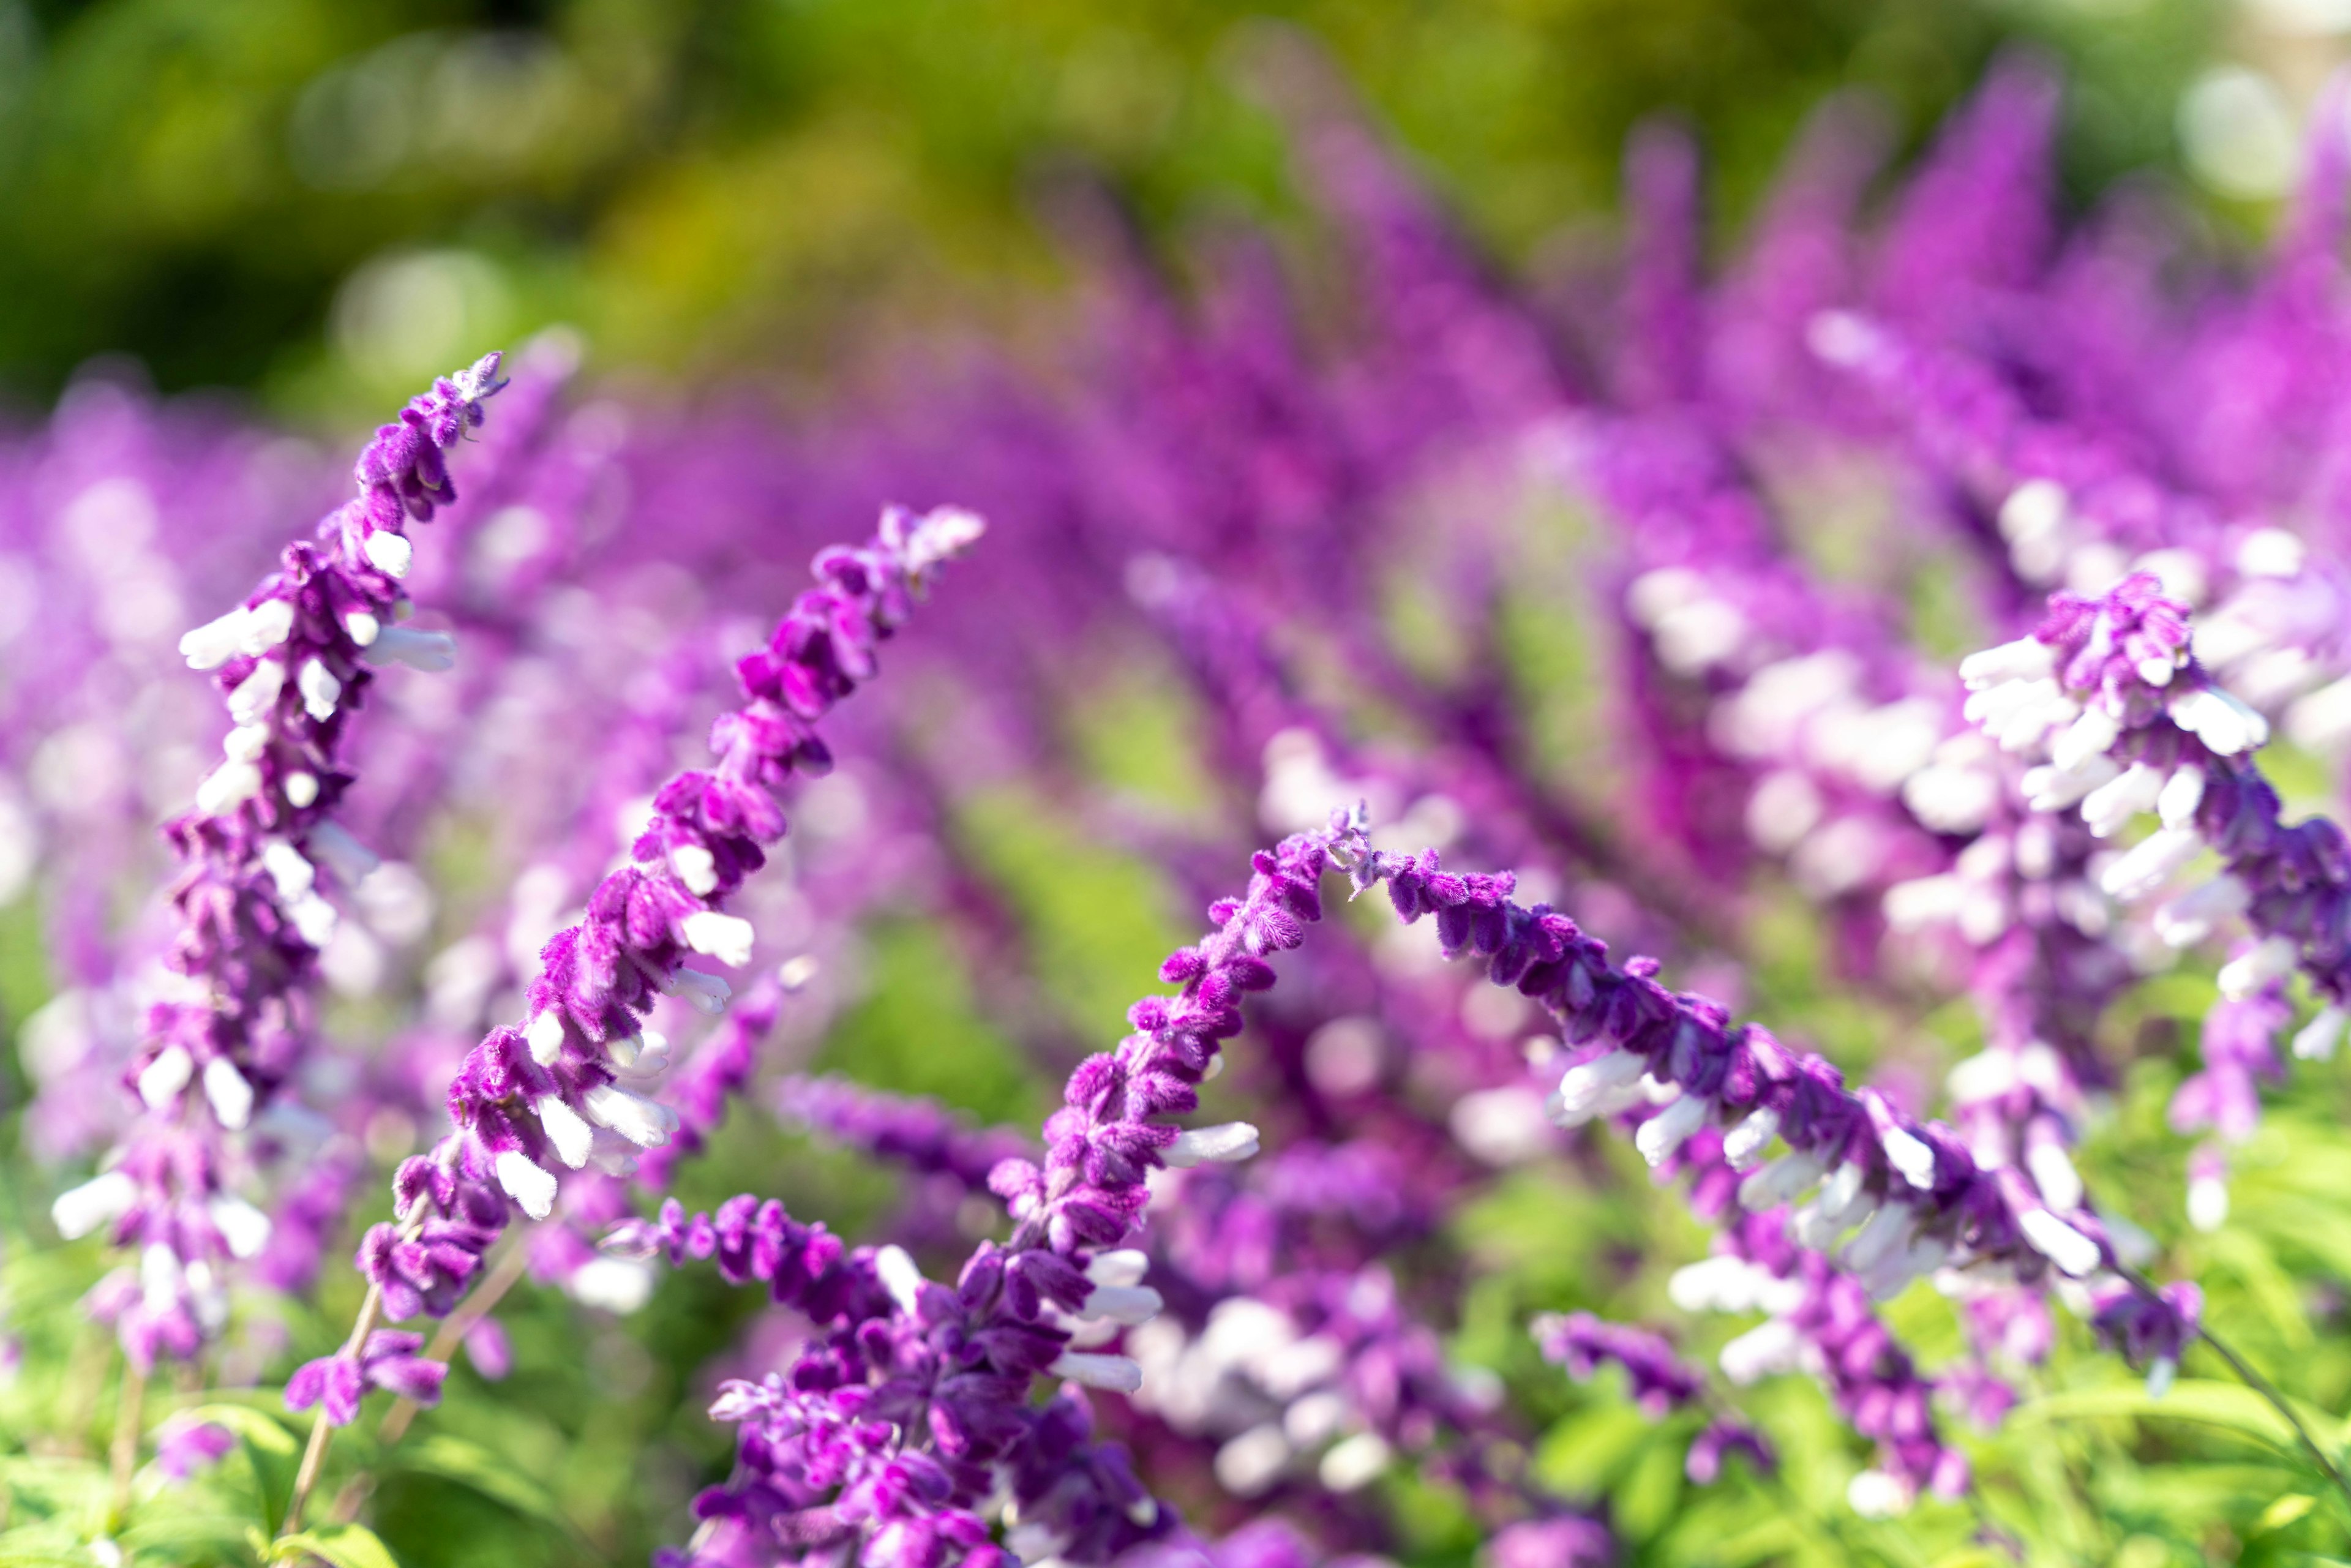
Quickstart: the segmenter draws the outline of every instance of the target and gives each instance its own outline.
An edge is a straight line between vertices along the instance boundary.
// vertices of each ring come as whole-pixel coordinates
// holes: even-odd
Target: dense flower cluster
[[[1270,248],[1228,235],[1186,301],[1134,249],[1100,256],[1073,352],[1049,369],[977,350],[810,420],[713,395],[683,413],[577,388],[561,339],[500,359],[442,381],[366,447],[350,501],[238,606],[180,643],[224,692],[234,727],[220,755],[159,697],[178,613],[309,501],[303,466],[264,485],[264,449],[93,382],[0,484],[0,902],[30,886],[63,988],[16,1036],[37,1092],[24,1143],[48,1164],[116,1150],[53,1205],[57,1230],[110,1244],[89,1302],[126,1352],[115,1490],[139,1500],[138,1458],[192,1488],[265,1416],[192,1399],[141,1433],[147,1373],[239,1390],[288,1366],[285,1405],[317,1413],[283,1524],[370,1506],[330,1440],[376,1389],[395,1396],[374,1455],[471,1374],[622,1378],[631,1358],[524,1341],[566,1311],[596,1337],[707,1261],[747,1325],[668,1369],[735,1437],[663,1562],[839,1568],[1368,1568],[1478,1544],[1490,1568],[1671,1559],[1736,1515],[1755,1554],[1844,1551],[1850,1515],[1908,1515],[1928,1555],[2003,1541],[2081,1467],[2039,1414],[2122,1409],[2122,1364],[2162,1396],[2192,1356],[2227,1363],[2309,1450],[2260,1484],[2304,1500],[2335,1479],[2330,1446],[2226,1339],[2247,1319],[2314,1347],[2334,1293],[2289,1290],[2263,1248],[2304,1228],[2329,1270],[2325,1171],[2269,1157],[2315,1118],[2262,1116],[2351,1021],[2351,844],[2301,797],[2351,737],[2341,241],[2342,105],[2323,108],[2304,195],[2252,280],[2179,277],[2136,210],[2061,228],[2043,190],[2055,83],[2007,62],[1875,217],[1865,115],[1826,110],[1720,280],[1708,281],[1697,150],[1667,127],[1635,138],[1623,267],[1568,269],[1538,301],[1489,276],[1308,60],[1273,43],[1268,81],[1293,115],[1304,186],[1335,229],[1341,310],[1294,298]],[[311,1338],[320,1266],[356,1232],[363,1304],[340,1350]],[[1207,909],[1104,1051],[1134,954],[1165,952],[1162,894]],[[996,521],[871,700],[842,709],[943,566],[979,538]],[[130,831],[172,786],[170,904],[117,917],[152,874]],[[780,1125],[886,1169],[836,1210]],[[974,1115],[1061,1083],[1040,1130]],[[871,541],[800,559],[893,496]],[[70,591],[19,610],[19,559]],[[569,1294],[499,1322],[527,1280]],[[967,1104],[904,1092],[981,1074]],[[212,528],[221,562],[160,543]],[[234,528],[190,497],[235,493]]]

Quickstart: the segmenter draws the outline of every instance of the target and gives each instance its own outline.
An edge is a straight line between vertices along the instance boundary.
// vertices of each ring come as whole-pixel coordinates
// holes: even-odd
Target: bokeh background
[[[1251,82],[1256,36],[1286,26],[1317,37],[1498,261],[1540,268],[1613,209],[1624,136],[1643,115],[1679,115],[1703,138],[1718,216],[1735,226],[1810,106],[1838,86],[1872,89],[1912,148],[2001,47],[2042,49],[2067,69],[2065,171],[2077,193],[2137,172],[2191,187],[2228,231],[2257,228],[2292,172],[2299,113],[2342,48],[2351,10],[2334,0],[1495,0],[1110,6],[1049,0],[584,0],[578,4],[393,5],[367,0],[11,0],[0,8],[0,382],[36,406],[94,355],[130,355],[165,390],[235,386],[298,418],[348,417],[472,352],[559,319],[581,328],[599,364],[685,377],[751,374],[819,382],[878,340],[964,319],[999,325],[1050,308],[1063,278],[1055,191],[1071,179],[1100,183],[1158,235],[1233,211],[1280,227],[1294,205],[1279,126]]]

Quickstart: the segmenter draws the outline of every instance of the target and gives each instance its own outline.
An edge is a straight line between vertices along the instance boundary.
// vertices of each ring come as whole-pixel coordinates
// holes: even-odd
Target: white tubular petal
[[[1727,1133],[1723,1140],[1725,1159],[1735,1171],[1747,1172],[1757,1165],[1777,1134],[1780,1119],[1777,1112],[1763,1107],[1750,1114]]]
[[[241,607],[183,634],[177,646],[191,669],[208,670],[219,667],[236,655],[244,637],[248,612]]]
[[[987,526],[981,517],[965,508],[949,506],[933,508],[915,521],[907,535],[904,549],[909,570],[918,578],[939,563],[965,552],[985,534]]]
[[[2292,1043],[2293,1053],[2298,1060],[2324,1061],[2332,1059],[2343,1035],[2346,1019],[2351,1014],[2339,1005],[2330,1005],[2325,1008],[2295,1034]]]
[[[330,821],[316,824],[307,836],[305,845],[313,860],[325,867],[344,888],[355,888],[382,863],[380,857],[337,823]]]
[[[314,892],[292,900],[286,910],[298,933],[307,944],[316,948],[324,949],[334,934],[338,921],[336,911],[324,898]]]
[[[557,1179],[517,1150],[506,1150],[496,1155],[493,1167],[502,1187],[532,1219],[545,1219],[550,1211],[557,1191]]]
[[[700,845],[684,844],[672,851],[670,857],[672,866],[682,883],[696,896],[706,896],[716,888],[717,881],[714,856],[709,850]]]
[[[257,657],[288,639],[295,622],[295,609],[289,601],[272,598],[246,611],[239,643],[239,652]]]
[[[2216,979],[2220,992],[2231,1000],[2244,1000],[2262,990],[2270,982],[2293,972],[2299,952],[2298,945],[2290,938],[2273,935],[2256,944],[2252,948],[2223,965]]]
[[[1717,1254],[1678,1269],[1668,1278],[1668,1298],[1677,1308],[1693,1313],[1710,1311],[1739,1312],[1751,1310],[1756,1303],[1756,1275],[1763,1272],[1755,1263],[1726,1254]]]
[[[2229,1190],[2225,1179],[2212,1176],[2197,1176],[2189,1183],[2186,1195],[2186,1212],[2192,1228],[2202,1232],[2216,1231],[2226,1224],[2231,1207]]]
[[[904,1248],[892,1243],[878,1249],[874,1256],[875,1272],[881,1283],[903,1311],[911,1314],[915,1310],[924,1279],[917,1265]]]
[[[240,725],[255,724],[272,709],[283,690],[287,672],[284,664],[277,659],[266,659],[256,665],[254,669],[230,694],[226,704],[232,718]]]
[[[1659,1165],[1706,1123],[1708,1106],[1700,1096],[1686,1093],[1657,1114],[1643,1122],[1635,1131],[1635,1147],[1651,1167]]]
[[[1389,1444],[1375,1432],[1359,1432],[1339,1443],[1324,1455],[1317,1473],[1323,1486],[1332,1492],[1343,1494],[1357,1490],[1374,1481],[1387,1467],[1393,1455]]]
[[[1160,1292],[1147,1286],[1096,1285],[1089,1294],[1081,1311],[1081,1316],[1135,1326],[1150,1322],[1161,1312],[1165,1303]]]
[[[2055,669],[2055,653],[2053,646],[2030,637],[1970,654],[1960,663],[1958,673],[1970,691],[2010,681],[2030,681],[2047,677]]]
[[[1887,1130],[1880,1140],[1889,1161],[1912,1187],[1921,1190],[1931,1189],[1935,1180],[1936,1158],[1932,1146],[1904,1129],[1896,1127]]]
[[[593,1143],[593,1130],[559,1095],[549,1095],[537,1100],[535,1108],[543,1129],[559,1158],[570,1168],[579,1169],[584,1166]]]
[[[1742,1181],[1737,1193],[1740,1206],[1750,1212],[1762,1212],[1790,1200],[1812,1186],[1823,1175],[1825,1167],[1816,1156],[1805,1152],[1792,1152],[1767,1164]]]
[[[126,1214],[137,1200],[137,1188],[131,1176],[120,1171],[111,1171],[61,1194],[52,1203],[52,1218],[61,1237],[69,1241],[89,1234]]]
[[[2101,889],[2111,897],[2124,901],[2137,900],[2156,889],[2189,863],[2203,848],[2203,839],[2190,829],[2167,828],[2159,830],[2116,859],[2101,876]]]
[[[1911,1486],[1899,1478],[1886,1471],[1871,1469],[1856,1473],[1847,1487],[1847,1502],[1856,1514],[1867,1519],[1881,1520],[1898,1517],[1907,1512],[1915,1500]]]
[[[298,810],[307,809],[318,799],[320,786],[316,776],[307,771],[297,771],[287,775],[284,781],[284,792],[288,804]],[[259,782],[257,771],[255,776],[256,793]]]
[[[534,1061],[542,1067],[550,1065],[559,1058],[566,1035],[566,1028],[560,1016],[553,1008],[534,1014],[523,1031],[526,1042]]]
[[[1143,1369],[1135,1360],[1123,1355],[1064,1351],[1048,1368],[1048,1375],[1091,1387],[1129,1394],[1141,1388]]]
[[[2026,1151],[2025,1165],[2044,1202],[2056,1213],[2069,1212],[2080,1206],[2085,1192],[2082,1179],[2065,1150],[2057,1143],[2045,1141],[2035,1144]]]
[[[1638,1082],[1646,1067],[1643,1057],[1617,1049],[1567,1069],[1545,1109],[1556,1125],[1572,1128],[1592,1119],[1610,1092]]]
[[[777,968],[777,979],[787,993],[796,993],[803,989],[816,978],[821,968],[820,961],[812,954],[800,954],[783,961]],[[1204,1074],[1204,1078],[1213,1078],[1216,1074],[1213,1070],[1221,1061],[1221,1056],[1211,1059],[1211,1070]]]
[[[2070,766],[2044,765],[2028,769],[2021,782],[2029,808],[2036,811],[2053,812],[2065,810],[2116,779],[2122,770],[2111,758],[2097,752]]]
[[[173,1103],[193,1076],[193,1063],[188,1051],[174,1043],[160,1053],[138,1076],[137,1086],[141,1099],[150,1110],[162,1112]]]
[[[225,1194],[214,1197],[206,1207],[214,1224],[233,1257],[245,1260],[259,1254],[267,1242],[273,1228],[271,1220],[263,1211],[240,1198]]]
[[[223,752],[227,760],[234,762],[257,762],[266,750],[272,733],[266,725],[254,724],[235,727],[223,739]]]
[[[1905,804],[1922,824],[1938,832],[1974,832],[1984,825],[2001,801],[2001,785],[1998,776],[1983,768],[1938,763],[1914,773],[1902,786],[1901,796]]]
[[[674,1124],[674,1114],[659,1103],[611,1084],[601,1084],[589,1090],[581,1097],[581,1107],[590,1121],[622,1134],[639,1146],[646,1148],[666,1145]]]
[[[2156,810],[2165,828],[2184,830],[2191,828],[2205,790],[2206,776],[2200,766],[2182,765],[2166,779],[2158,798]]]
[[[2136,763],[2107,783],[2091,791],[2082,801],[2083,819],[2095,837],[2109,838],[2132,818],[2155,808],[2165,780],[2162,772],[2144,763]]]
[[[245,801],[259,796],[264,782],[260,770],[252,762],[232,761],[225,763],[204,779],[196,791],[196,806],[199,810],[209,816],[225,816],[232,813]]]
[[[2251,905],[2250,888],[2235,875],[2224,873],[2159,906],[2153,918],[2154,930],[2166,944],[2177,949],[2191,946],[2210,936],[2218,921],[2241,914]]]
[[[690,948],[736,968],[748,966],[756,934],[748,920],[712,911],[699,911],[688,915],[681,925],[680,933]]]
[[[2216,686],[2174,692],[2168,705],[2170,716],[2180,727],[2197,735],[2210,750],[2221,756],[2234,755],[2265,745],[2269,735],[2267,721],[2252,707]]]
[[[1797,1328],[1785,1319],[1771,1319],[1724,1344],[1718,1360],[1723,1373],[1735,1385],[1747,1387],[1771,1373],[1794,1370],[1799,1364],[1802,1341]]]
[[[344,617],[344,627],[354,644],[362,649],[368,648],[374,643],[381,629],[381,622],[373,614],[364,611],[352,611]]]
[[[1908,1248],[1914,1237],[1914,1215],[1906,1204],[1888,1203],[1876,1211],[1844,1251],[1844,1262],[1855,1272],[1867,1273],[1888,1258]]]
[[[621,1037],[606,1041],[606,1051],[622,1071],[631,1077],[652,1078],[666,1071],[670,1064],[671,1041],[659,1031],[648,1029],[632,1037]]]
[[[1085,1272],[1089,1281],[1097,1285],[1132,1286],[1139,1284],[1146,1275],[1148,1268],[1148,1255],[1136,1249],[1121,1249],[1097,1254],[1087,1266]]]
[[[1941,1266],[1951,1251],[1947,1242],[1928,1236],[1913,1239],[1907,1248],[1884,1259],[1861,1280],[1865,1290],[1874,1301],[1888,1301],[1902,1293],[1914,1281]]]
[[[699,1011],[713,1016],[719,1014],[731,996],[731,987],[721,977],[700,971],[681,967],[662,988],[665,994],[680,997]]]
[[[1259,1150],[1259,1130],[1250,1124],[1237,1122],[1184,1132],[1162,1153],[1166,1165],[1178,1168],[1190,1167],[1205,1162],[1231,1163],[1253,1157]]]
[[[1842,1216],[1855,1210],[1865,1197],[1863,1188],[1866,1172],[1858,1164],[1848,1161],[1840,1165],[1826,1180],[1820,1200],[1821,1209],[1831,1217]]]
[[[315,867],[292,844],[282,840],[274,840],[264,848],[261,857],[263,867],[269,873],[280,899],[289,902],[303,897],[314,889],[316,878]]]
[[[226,1058],[215,1058],[206,1063],[203,1074],[203,1085],[207,1101],[221,1126],[230,1131],[241,1130],[248,1124],[255,1100],[255,1092],[247,1081]]]
[[[419,631],[401,626],[382,627],[363,653],[368,662],[380,665],[401,664],[426,673],[444,672],[454,667],[457,644],[453,634],[445,632]]]
[[[364,553],[371,563],[386,575],[396,580],[404,579],[413,565],[413,546],[404,536],[385,529],[368,534],[363,546]]]
[[[2122,728],[2117,719],[2102,708],[2090,708],[2054,738],[2051,749],[2051,760],[2059,770],[2069,772],[2110,750],[2120,737]]]
[[[2032,1209],[2019,1216],[2019,1225],[2028,1243],[2051,1260],[2063,1273],[2077,1278],[2088,1277],[2101,1267],[2102,1255],[2098,1244],[2046,1209]]]
[[[2156,1358],[2150,1364],[2146,1385],[2149,1400],[2160,1400],[2173,1387],[2179,1365],[2175,1358],[2166,1356]]]
[[[303,698],[306,711],[315,720],[323,722],[334,714],[342,688],[341,682],[319,660],[314,658],[305,662],[298,680],[298,689]]]

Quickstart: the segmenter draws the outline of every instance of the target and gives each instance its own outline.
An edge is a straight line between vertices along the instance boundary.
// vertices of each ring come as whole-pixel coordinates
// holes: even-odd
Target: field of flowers
[[[170,331],[140,326],[175,240],[68,276],[51,241],[1,261],[0,348],[26,402],[0,442],[0,1564],[943,1568],[1602,1568],[1644,1564],[2321,1563],[2351,1558],[2351,78],[2321,89],[2290,139],[2207,69],[2178,110],[2203,198],[2137,176],[2132,76],[2187,32],[2158,6],[2120,43],[1998,49],[1991,22],[1821,10],[1706,56],[1773,67],[1751,105],[1697,77],[1683,117],[1588,108],[1623,219],[1512,243],[1590,164],[1476,195],[1477,134],[1446,130],[1434,169],[1372,104],[1384,48],[1207,11],[1125,59],[1209,37],[1251,109],[1245,151],[1040,175],[1044,229],[941,298],[932,256],[893,274],[862,246],[775,266],[841,315],[669,275],[625,239],[649,209],[744,266],[747,176],[705,124],[565,282],[464,246],[378,254],[323,306],[325,351],[291,331],[224,357],[205,334],[256,317],[256,257],[228,257]],[[588,135],[606,17],[587,7],[539,54],[452,26],[359,52],[290,98],[299,214],[447,198],[383,152],[385,72],[410,71],[557,207],[633,156]],[[0,172],[17,225],[66,195],[68,103],[158,21],[131,4],[70,35],[0,116],[50,129]],[[967,241],[1001,233],[982,178],[859,206],[839,151],[807,184],[868,213],[967,197]],[[1280,203],[1165,214],[1246,166],[1278,172]],[[1078,22],[1027,11],[1021,61],[1107,47]],[[290,225],[286,277],[336,277],[340,239]],[[887,6],[870,22],[882,60],[935,60]],[[469,92],[542,117],[503,143]],[[261,389],[258,402],[159,392],[211,375]],[[1238,111],[1184,99],[1163,113],[1205,134]],[[799,16],[810,58],[862,35]],[[1952,81],[1882,62],[1947,46]],[[692,48],[763,47],[743,16]],[[379,396],[372,435],[319,434]],[[1663,42],[1617,65],[1679,79]]]

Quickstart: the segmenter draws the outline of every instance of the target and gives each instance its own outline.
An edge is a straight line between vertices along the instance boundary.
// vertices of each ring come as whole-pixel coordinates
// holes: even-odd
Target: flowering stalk
[[[320,1407],[287,1519],[294,1530],[333,1427],[350,1423],[371,1385],[430,1405],[445,1368],[414,1355],[418,1335],[374,1333],[376,1320],[447,1314],[506,1224],[509,1198],[535,1219],[551,1212],[559,1184],[549,1166],[626,1171],[636,1149],[662,1146],[679,1124],[674,1112],[619,1082],[658,1065],[639,1021],[665,992],[715,1013],[730,994],[724,979],[684,965],[694,953],[738,967],[750,962],[754,931],[722,906],[788,828],[774,792],[797,772],[821,773],[831,761],[815,723],[875,670],[874,647],[899,627],[937,569],[980,537],[979,518],[945,507],[919,517],[893,508],[868,546],[823,551],[813,565],[820,587],[805,592],[766,645],[737,666],[747,702],[713,726],[716,768],[682,772],[662,789],[627,865],[610,873],[591,894],[586,917],[549,942],[522,1026],[495,1030],[469,1056],[448,1092],[454,1131],[429,1155],[404,1161],[393,1181],[395,1221],[371,1228],[356,1260],[370,1283],[352,1333],[340,1354],[305,1364],[287,1385],[289,1408]]]
[[[409,602],[400,585],[413,558],[404,524],[429,519],[456,496],[443,455],[483,420],[482,402],[501,387],[496,352],[418,397],[367,445],[354,469],[360,494],[320,523],[316,538],[287,547],[281,566],[236,609],[180,639],[191,667],[215,671],[235,726],[224,743],[225,759],[198,788],[195,808],[164,828],[183,867],[172,898],[181,924],[167,961],[184,984],[149,1012],[144,1042],[123,1077],[146,1111],[107,1173],[57,1198],[54,1211],[61,1233],[77,1237],[107,1225],[116,1244],[140,1248],[140,1264],[102,1282],[94,1308],[115,1323],[128,1359],[143,1377],[159,1352],[189,1356],[226,1321],[223,1273],[232,1260],[255,1257],[268,1241],[268,1218],[228,1188],[235,1149],[225,1141],[279,1093],[308,1047],[310,983],[337,917],[320,874],[350,891],[375,867],[376,857],[331,819],[353,779],[341,764],[347,720],[372,679],[366,665],[401,663],[433,671],[450,667],[453,639],[397,625]]]

